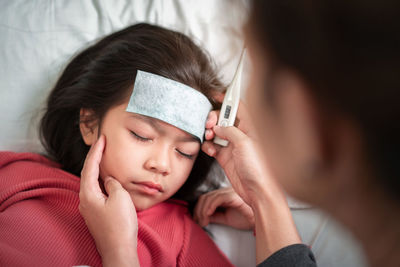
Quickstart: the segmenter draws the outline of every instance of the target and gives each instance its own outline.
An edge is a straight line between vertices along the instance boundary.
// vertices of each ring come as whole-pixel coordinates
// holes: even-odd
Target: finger
[[[204,223],[207,219],[205,216],[207,208],[207,203],[209,198],[213,195],[215,191],[211,191],[200,196],[196,204],[194,211],[194,218],[197,223],[202,226],[204,225]]]
[[[210,129],[206,129],[205,134],[205,140],[212,140],[215,136],[214,132]]]
[[[225,164],[229,162],[232,158],[232,154],[234,147],[231,143],[226,147],[221,146],[217,144],[213,143],[213,141],[207,141],[205,142],[204,142],[201,148],[203,152],[210,156],[210,157],[214,157],[222,168],[224,168]]]
[[[202,213],[201,226],[206,226],[211,222],[211,218],[214,216],[220,216],[214,214],[224,214],[224,212],[217,212],[217,208],[220,207],[229,207],[229,203],[231,199],[231,195],[227,189],[226,188],[222,188],[211,192],[210,193],[204,203]]]
[[[81,173],[80,190],[96,192],[97,193],[102,193],[98,183],[99,171],[99,165],[101,161],[102,155],[105,145],[105,137],[102,135],[97,141],[90,149],[88,153]]]
[[[215,191],[211,191],[200,196],[198,202],[198,203],[196,206],[196,218],[199,225],[203,226],[206,219],[204,215],[206,213],[204,212],[207,208],[207,202],[210,197],[214,192]]]
[[[125,190],[119,182],[115,179],[109,176],[107,176],[104,181],[104,187],[106,191],[109,196],[110,197],[111,197],[118,193],[118,191]]]
[[[228,204],[232,202],[232,195],[229,190],[226,190],[226,188],[223,188],[218,191],[218,193],[212,196],[207,204],[207,209],[204,213],[208,216],[210,216],[215,213],[218,207],[230,207],[232,206]]]
[[[204,199],[204,203],[202,205],[200,213],[200,225],[204,227],[205,226],[207,225],[209,220],[207,212],[208,212],[210,204],[212,203],[212,199],[213,199],[215,195],[217,190],[215,191],[209,192]]]
[[[110,176],[107,176],[104,180],[104,187],[108,195],[106,202],[111,208],[111,209],[115,209],[116,206],[120,211],[137,213],[135,211],[135,207],[134,203],[133,203],[130,195],[121,184],[118,180]]]
[[[201,215],[201,211],[204,204],[204,199],[206,198],[206,194],[204,194],[199,197],[195,207],[194,210],[194,216],[193,216],[195,221],[200,224]]]
[[[81,189],[93,190],[97,191],[97,187],[101,191],[98,185],[99,167],[100,161],[101,163],[102,153],[104,149],[105,141],[104,136],[100,136],[96,143],[92,145],[89,151],[85,160],[83,168],[81,174]]]
[[[230,207],[229,203],[231,202],[232,196],[232,192],[231,188],[222,188],[218,189],[208,193],[203,205],[201,213],[202,213],[202,225],[205,226],[209,223],[210,219],[210,218],[217,210],[217,208],[222,207]]]
[[[248,138],[245,133],[244,133],[239,129],[233,126],[227,127],[214,126],[214,128],[213,129],[216,135],[221,138],[227,140],[235,145],[235,144],[239,144],[242,141]]]
[[[208,118],[206,124],[205,139],[207,140],[211,140],[213,139],[215,135],[213,131],[212,132],[212,127],[217,124],[220,111],[218,110],[214,110],[209,113]]]
[[[206,129],[210,129],[215,125],[217,124],[218,118],[220,111],[218,110],[214,110],[210,112],[207,119],[206,125]]]
[[[202,146],[201,148],[203,152],[207,154],[207,155],[211,157],[215,157],[217,153],[218,153],[221,148],[222,147],[218,145],[213,143],[213,141],[205,141]]]

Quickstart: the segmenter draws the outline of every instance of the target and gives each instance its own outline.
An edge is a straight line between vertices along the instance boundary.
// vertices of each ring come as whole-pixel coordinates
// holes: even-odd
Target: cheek
[[[290,183],[291,169],[292,161],[288,152],[288,148],[286,144],[284,130],[281,126],[281,122],[279,120],[279,115],[267,100],[265,93],[266,88],[262,81],[257,78],[255,74],[252,78],[250,87],[247,91],[246,98],[248,102],[249,111],[256,129],[260,141],[259,146],[267,161],[271,172],[283,186],[286,190]]]
[[[135,174],[135,170],[138,170],[139,166],[143,164],[142,153],[136,153],[140,149],[135,143],[123,136],[119,135],[106,135],[106,145],[100,166],[101,172],[101,179],[108,175],[112,176],[119,181],[123,183],[127,177],[134,176]]]
[[[179,189],[186,181],[193,167],[194,160],[190,161],[185,159],[185,163],[178,159],[175,163],[174,170],[175,175],[170,184],[170,190],[175,192],[174,193],[179,190]]]
[[[258,77],[256,72],[252,77],[251,82],[247,91],[246,99],[248,103],[249,111],[251,118],[260,141],[260,145],[262,145],[262,151],[266,152],[271,150],[271,145],[276,143],[275,137],[276,125],[273,118],[272,110],[270,110],[269,103],[267,103],[266,98],[264,91],[264,87],[261,81]]]

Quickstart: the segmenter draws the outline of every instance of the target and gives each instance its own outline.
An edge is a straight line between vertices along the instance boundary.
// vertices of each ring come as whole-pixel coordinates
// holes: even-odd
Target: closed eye
[[[151,141],[151,139],[149,138],[144,137],[139,135],[132,131],[130,131],[133,136],[138,140],[144,142]]]
[[[194,155],[187,154],[182,152],[178,150],[176,150],[180,155],[184,157],[189,159],[193,159]]]

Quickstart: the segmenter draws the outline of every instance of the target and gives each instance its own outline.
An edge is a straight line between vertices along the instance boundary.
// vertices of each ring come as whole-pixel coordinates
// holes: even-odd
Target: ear
[[[98,129],[99,125],[97,119],[93,120],[94,114],[93,110],[87,109],[83,109],[83,107],[80,111],[80,131],[83,139],[86,145],[90,146],[91,145],[98,139]]]

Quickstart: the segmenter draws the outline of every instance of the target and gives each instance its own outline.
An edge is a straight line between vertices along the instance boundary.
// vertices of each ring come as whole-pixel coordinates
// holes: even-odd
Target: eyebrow
[[[164,128],[163,130],[162,128],[157,120],[157,119],[152,118],[144,115],[136,114],[132,113],[130,116],[131,118],[135,118],[146,122],[147,123],[158,132],[162,134],[166,133],[165,132]],[[194,136],[189,133],[190,136],[181,137],[177,138],[177,141],[184,142],[199,142],[198,138]]]

